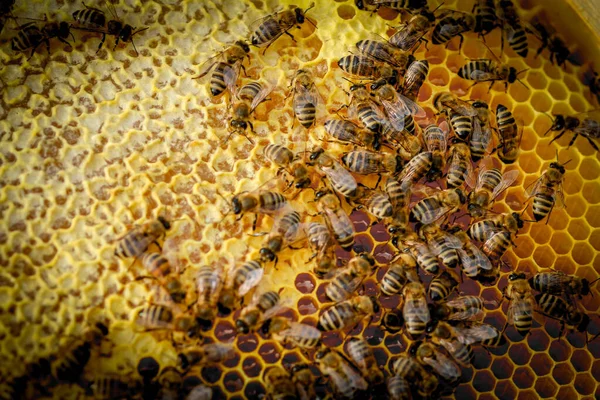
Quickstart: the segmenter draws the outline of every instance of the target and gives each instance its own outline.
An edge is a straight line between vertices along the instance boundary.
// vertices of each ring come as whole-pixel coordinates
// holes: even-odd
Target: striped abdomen
[[[225,80],[225,71],[231,68],[231,66],[224,62],[219,62],[214,68],[210,80],[210,91],[213,96],[217,96],[224,92],[227,88],[227,84]]]
[[[100,28],[104,28],[106,24],[106,19],[104,13],[97,9],[91,8],[84,8],[86,9],[78,10],[72,13],[73,17],[77,23],[90,28],[94,28],[98,29]]]
[[[459,69],[457,73],[459,77],[469,80],[478,80],[471,77],[472,72],[476,70],[486,72],[491,72],[491,60],[480,61],[482,60],[475,60],[469,62]]]
[[[61,381],[69,381],[74,382],[78,380],[82,373],[85,366],[90,359],[91,351],[91,344],[88,342],[78,342],[70,348],[72,349],[60,353],[59,358],[52,366],[53,377]]]
[[[140,228],[135,228],[118,241],[115,251],[115,255],[120,258],[137,257],[144,253],[155,239],[147,236]]]
[[[171,324],[174,318],[172,311],[165,307],[160,305],[151,305],[141,309],[137,314],[136,323],[138,325],[149,328],[165,328]]]
[[[487,241],[491,235],[496,227],[496,225],[493,221],[489,220],[482,220],[472,224],[469,229],[468,234],[471,239],[481,242]]]
[[[484,244],[482,249],[485,255],[491,260],[499,260],[509,247],[511,244],[511,234],[506,231],[502,231],[495,234],[489,239]]]
[[[16,51],[23,51],[38,46],[44,39],[44,35],[38,27],[34,26],[27,26],[18,31],[17,35],[12,39],[12,49]]]
[[[279,23],[277,19],[273,18],[269,18],[259,25],[259,26],[251,36],[251,41],[253,45],[260,47],[268,44],[282,35],[286,28]]]
[[[374,77],[377,71],[376,67],[373,61],[369,58],[365,56],[359,55],[349,55],[341,58],[338,62],[338,66],[345,72],[349,74],[364,77]]]
[[[317,328],[322,331],[329,331],[343,329],[355,317],[356,313],[353,306],[347,302],[343,302],[334,305],[326,310],[319,318],[319,322]]]
[[[394,210],[389,198],[382,192],[376,191],[364,202],[364,204],[368,211],[374,216],[380,219],[391,217],[393,214]]]
[[[486,34],[492,30],[493,30],[496,25],[496,19],[494,0],[477,0],[474,6],[473,11],[475,15],[475,27],[474,32],[479,33]]]
[[[526,336],[529,332],[532,326],[532,322],[533,318],[532,315],[533,311],[530,304],[526,300],[521,299],[517,300],[514,300],[515,304],[511,304],[513,322],[517,332],[523,336]]]
[[[427,323],[423,321],[423,319],[427,320],[430,318],[425,318],[423,314],[428,313],[428,309],[421,309],[418,307],[419,303],[417,303],[410,299],[406,299],[403,309],[403,314],[407,330],[413,338],[420,336],[424,333]]]
[[[472,117],[462,115],[451,111],[450,118],[450,122],[456,136],[463,140],[467,140],[470,136],[473,129]]]
[[[159,252],[145,253],[142,259],[142,263],[145,269],[155,277],[159,278],[164,277],[174,272],[170,265],[169,261],[163,256]]]
[[[302,93],[294,96],[293,107],[295,115],[298,120],[303,127],[308,128],[313,125],[316,115],[316,104],[313,104],[310,96],[306,93]]]
[[[364,127],[373,132],[376,133],[380,132],[381,126],[379,116],[377,112],[372,108],[371,102],[365,102],[357,104],[357,114],[358,118],[364,126]]]
[[[539,193],[534,196],[533,203],[533,213],[535,221],[539,221],[543,219],[549,214],[552,209],[554,205],[554,196],[546,193]]]
[[[259,199],[260,211],[266,213],[272,213],[281,209],[287,205],[287,200],[285,196],[280,193],[276,192],[266,191],[262,191],[259,195]]]

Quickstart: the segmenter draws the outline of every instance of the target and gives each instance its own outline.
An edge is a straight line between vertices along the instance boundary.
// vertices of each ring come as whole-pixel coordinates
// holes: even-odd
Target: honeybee
[[[526,57],[528,53],[528,44],[526,31],[522,25],[516,9],[511,0],[498,0],[496,10],[498,18],[501,22],[503,32],[502,39],[502,44],[501,48],[503,48],[505,38],[507,40],[510,47],[521,57]]]
[[[404,131],[405,118],[409,115],[422,117],[426,115],[424,110],[417,103],[405,96],[397,92],[391,84],[387,83],[376,88],[375,92],[379,100],[387,113],[388,119],[394,129],[398,131]]]
[[[444,120],[439,126],[434,124],[432,124],[426,127],[423,132],[423,138],[428,150],[432,155],[432,160],[430,168],[426,175],[426,181],[434,181],[440,178],[445,167],[447,145],[448,125]]]
[[[477,183],[473,191],[469,195],[468,212],[472,217],[477,218],[483,217],[486,213],[490,205],[496,198],[500,194],[514,183],[519,174],[519,170],[514,170],[508,171],[503,174],[498,168],[491,168],[491,163],[483,163],[478,176]]]
[[[496,262],[500,260],[503,255],[508,249],[512,243],[512,237],[510,232],[502,230],[492,234],[489,238],[483,245],[482,249],[484,253],[492,262]]]
[[[558,36],[554,28],[548,24],[544,23],[538,18],[534,17],[530,22],[528,31],[534,35],[541,43],[541,44],[536,54],[536,58],[544,49],[548,49],[550,56],[550,60],[553,64],[555,61],[558,66],[565,66],[566,61],[570,61],[573,62],[573,57],[567,44],[562,38]]]
[[[189,337],[193,338],[198,336],[200,331],[200,327],[194,317],[186,313],[177,306],[172,307],[160,304],[154,304],[142,308],[135,313],[135,324],[139,327],[145,330],[166,330],[185,333]]]
[[[313,348],[320,344],[321,338],[321,331],[314,327],[309,325],[292,321],[284,317],[276,316],[263,323],[262,332],[275,340],[280,342],[285,345],[287,344],[291,344],[296,347],[305,348],[303,349]]]
[[[473,120],[473,128],[470,140],[469,142],[471,154],[471,158],[475,163],[492,151],[492,130],[489,119],[489,105],[482,101],[473,101],[473,107],[478,111],[478,115]]]
[[[243,61],[247,56],[249,59],[250,48],[246,42],[239,40],[225,49],[204,62],[201,66],[199,74],[192,79],[198,79],[203,77],[213,70],[210,80],[210,92],[213,97],[219,96],[227,89],[232,95],[235,91],[235,88],[240,68],[245,70],[243,65]]]
[[[399,75],[405,76],[407,67],[414,61],[414,57],[404,52],[384,41],[367,39],[365,40],[361,40],[355,44],[360,53],[375,60],[384,62],[396,68]]]
[[[347,353],[356,366],[361,370],[363,376],[366,376],[370,384],[375,385],[381,384],[384,380],[384,376],[367,341],[362,338],[352,337],[347,344]]]
[[[403,162],[402,158],[398,155],[393,153],[387,153],[364,150],[356,150],[342,154],[341,158],[342,164],[350,171],[358,174],[362,174],[366,175],[371,174],[382,174],[384,173],[397,174],[402,170]]]
[[[73,46],[66,40],[70,34],[74,41],[75,40],[70,30],[70,26],[67,22],[63,21],[59,23],[55,22],[46,23],[41,29],[35,25],[35,21],[19,27],[17,35],[13,37],[11,46],[13,51],[18,51],[22,52],[31,49],[31,54],[29,59],[33,56],[38,47],[45,42],[49,54],[50,52],[50,45],[49,40],[55,38],[68,45]]]
[[[406,115],[404,121],[405,126],[403,131],[400,131],[394,128],[388,120],[382,121],[382,135],[388,142],[394,146],[400,156],[404,160],[410,160],[420,154],[422,149],[422,146],[420,138],[409,131],[410,125],[411,123],[414,130],[414,121],[411,115]]]
[[[532,288],[540,292],[558,296],[561,295],[582,297],[591,293],[590,286],[599,280],[597,279],[591,282],[585,278],[566,274],[560,271],[551,271],[549,272],[542,272],[538,273],[529,279],[529,283]]]
[[[501,161],[506,164],[512,164],[517,160],[521,138],[518,134],[518,130],[516,122],[511,112],[506,107],[501,104],[498,104],[496,112],[496,119],[500,140],[500,144],[498,147],[498,155]]]
[[[260,260],[250,260],[236,267],[227,274],[227,278],[220,293],[218,302],[223,307],[231,310],[239,301],[244,296],[253,288],[259,284],[264,274],[264,268]]]
[[[397,377],[399,377],[408,381],[415,387],[419,395],[425,398],[429,397],[437,389],[438,383],[437,377],[426,369],[419,363],[416,360],[414,356],[417,348],[413,346],[409,349],[412,355],[411,356],[405,355],[400,357],[393,362],[393,370]]]
[[[460,53],[464,39],[462,34],[474,30],[476,21],[475,16],[465,13],[457,13],[459,12],[447,15],[438,20],[432,31],[431,37],[432,39],[432,43],[437,45],[446,44],[455,37],[460,37],[459,48]]]
[[[404,77],[402,90],[404,95],[411,100],[416,101],[421,87],[425,81],[427,77],[429,69],[429,65],[427,60],[415,60],[409,66]],[[424,113],[420,113],[419,116],[424,116]]]
[[[407,162],[402,171],[398,176],[398,180],[402,182],[417,182],[427,174],[431,168],[433,160],[433,154],[430,152],[422,152]]]
[[[446,177],[447,187],[450,188],[455,188],[461,186],[466,181],[468,186],[474,186],[475,184],[474,171],[470,159],[470,149],[466,143],[459,141],[454,138],[448,154],[447,161],[449,165]]]
[[[231,345],[216,343],[210,343],[199,346],[189,346],[181,350],[178,354],[178,365],[182,370],[186,371],[193,366],[198,365],[203,365],[218,364],[223,362],[232,357],[235,353],[233,348]]]
[[[239,333],[246,334],[253,330],[281,310],[280,297],[278,293],[273,291],[267,291],[263,293],[255,293],[250,303],[242,311],[239,318],[236,321],[236,328]]]
[[[305,15],[308,11],[314,7],[316,3],[312,3],[304,12],[301,8],[295,6],[291,6],[286,10],[280,11],[269,15],[257,21],[250,29],[252,31],[251,40],[252,45],[259,47],[265,47],[265,51],[270,45],[282,35],[285,34],[293,38],[288,31],[296,24],[303,24],[305,20],[314,25]]]
[[[457,266],[459,259],[456,250],[462,247],[460,240],[441,229],[438,224],[424,224],[419,230],[419,236],[424,239],[431,250],[447,268],[453,268]]]
[[[263,372],[263,377],[269,398],[274,400],[295,399],[297,398],[297,394],[296,387],[289,373],[279,366],[270,366]]]
[[[515,328],[520,335],[525,336],[529,333],[531,328],[533,319],[533,312],[535,305],[535,300],[533,296],[525,274],[511,273],[508,278],[509,282],[504,294],[510,301],[509,307],[507,313],[507,324],[514,324]]]
[[[387,220],[386,224],[390,233],[404,230],[408,227],[409,221],[409,204],[411,193],[412,181],[405,181],[401,182],[389,176],[385,184],[385,190],[392,205],[393,209],[393,216]]]
[[[560,320],[562,324],[559,338],[561,337],[564,330],[565,325],[573,326],[577,331],[582,332],[586,331],[590,321],[589,316],[580,310],[574,305],[559,297],[546,293],[535,295],[535,299],[540,309],[544,315]]]
[[[476,296],[461,296],[449,301],[441,302],[431,306],[431,313],[432,319],[450,321],[481,320],[484,316],[484,303],[482,299]]]
[[[450,270],[445,270],[437,276],[433,278],[430,283],[429,290],[429,295],[430,299],[434,302],[444,301],[458,286],[458,277]]]
[[[145,269],[150,273],[152,278],[157,279],[162,287],[167,291],[171,299],[176,303],[180,303],[184,302],[187,292],[178,278],[177,272],[173,270],[168,260],[158,252],[146,252],[142,259],[142,263]],[[142,279],[147,277],[143,276],[136,279]]]
[[[503,81],[505,86],[505,91],[507,91],[508,85],[517,81],[526,87],[528,87],[517,77],[527,69],[518,71],[513,67],[497,63],[489,59],[473,59],[459,69],[457,73],[459,77],[468,80],[472,80],[477,83],[482,82],[490,82],[490,89],[496,81]]]
[[[332,118],[334,119],[329,119],[324,122],[324,127],[327,134],[338,141],[345,142],[372,149],[378,151],[381,147],[381,138],[379,133],[375,133],[367,129],[362,129],[353,123],[347,120]]]
[[[461,376],[461,371],[460,367],[442,353],[436,349],[435,345],[429,342],[413,343],[415,358],[421,365],[431,367],[438,375],[451,382],[457,381]]]
[[[286,246],[293,242],[298,238],[301,228],[301,217],[299,213],[295,211],[291,211],[291,212],[283,214],[277,218],[269,235],[260,250],[260,259],[262,263],[275,261],[275,265],[278,260],[277,254]]]
[[[598,146],[593,140],[600,139],[600,119],[597,111],[589,113],[585,113],[580,115],[573,116],[555,115],[552,125],[545,134],[551,131],[560,132],[552,139],[551,143],[563,136],[567,131],[574,133],[567,147],[568,148],[572,146],[579,135],[587,139],[591,146],[597,151],[600,150]]]
[[[321,148],[318,148],[312,152],[309,158],[309,165],[316,165],[319,170],[328,178],[333,189],[345,197],[354,198],[358,188],[358,185],[355,179],[349,171],[344,168],[341,164],[329,155]]]
[[[378,106],[373,100],[365,85],[359,84],[352,84],[350,87],[350,104],[348,109],[348,113],[351,118],[358,118],[365,128],[374,133],[379,134],[381,131],[381,121],[384,119]]]
[[[492,234],[500,230],[504,230],[514,235],[517,235],[519,229],[523,228],[524,222],[519,213],[514,212],[512,213],[505,213],[488,215],[485,219],[475,222],[469,227],[468,234],[470,238],[480,242],[484,242],[488,240]]]
[[[422,40],[424,35],[428,32],[435,20],[435,15],[431,12],[423,8],[419,13],[415,15],[405,24],[399,26],[396,32],[390,37],[389,42],[392,45],[404,51],[416,50],[415,45]]]
[[[334,244],[326,247],[322,253],[317,258],[313,271],[318,278],[322,279],[331,276],[332,272],[337,268],[337,258]]]
[[[365,391],[368,387],[368,383],[352,366],[341,354],[336,351],[329,348],[324,348],[315,354],[315,361],[322,374],[330,378],[335,392],[347,398],[353,398],[357,391]]]
[[[419,282],[410,282],[405,285],[402,292],[404,300],[403,307],[403,316],[407,330],[413,339],[414,339],[422,335],[425,331],[427,323],[430,321],[430,313],[427,304],[425,287]]]
[[[450,214],[456,211],[466,202],[466,198],[464,195],[462,190],[458,188],[454,188],[436,192],[436,193],[417,202],[412,209],[412,215],[416,219],[424,224],[428,224],[434,222],[445,215]]]
[[[326,223],[335,238],[343,249],[347,251],[351,250],[354,244],[354,235],[355,233],[354,226],[348,215],[343,209],[337,197],[332,193],[328,191],[320,191],[315,194],[315,198],[318,202],[317,207],[320,213],[324,215]]]
[[[259,191],[247,192],[242,192],[234,196],[231,201],[231,209],[235,215],[239,215],[240,219],[244,213],[249,213],[273,215],[283,211],[289,207],[286,197],[282,194],[277,192],[264,190],[257,190]]]
[[[493,270],[493,265],[484,253],[476,245],[472,243],[467,234],[461,227],[455,227],[450,230],[451,233],[462,242],[462,247],[456,250],[457,253],[461,261],[461,267],[466,276],[473,279],[477,279],[480,272]]]
[[[308,242],[314,253],[311,259],[320,255],[331,245],[331,241],[332,237],[330,232],[326,225],[316,222],[312,222],[308,224],[307,232]]]
[[[249,127],[254,134],[254,128],[252,123],[249,118],[256,108],[267,96],[271,90],[269,87],[265,86],[258,82],[251,82],[241,87],[237,92],[232,107],[232,113],[229,125],[229,136],[223,141],[226,142],[235,133],[242,134],[250,143],[254,144],[253,140],[247,136],[246,131]]]
[[[391,262],[388,269],[382,279],[380,285],[380,289],[381,293],[390,296],[400,293],[404,287],[409,282],[419,282],[419,278],[417,272],[417,264],[415,259],[409,254],[400,254],[397,259]]]
[[[526,188],[526,194],[530,199],[533,198],[533,214],[535,221],[540,221],[548,215],[547,225],[552,209],[560,209],[564,207],[564,200],[563,185],[564,175],[566,171],[565,166],[570,160],[562,164],[557,161],[550,164],[549,168],[535,181]]]
[[[498,347],[502,346],[506,343],[506,339],[502,332],[501,332],[493,326],[480,322],[458,321],[451,321],[452,330],[458,337],[461,342],[467,345],[477,344],[487,347]]]
[[[398,71],[390,65],[375,60],[369,56],[360,54],[351,54],[338,59],[338,66],[345,72],[350,75],[361,78],[378,80],[378,82],[391,82],[392,84],[396,84],[398,75]],[[353,87],[349,88],[352,92]]]
[[[291,369],[292,380],[296,386],[296,389],[298,393],[299,400],[310,400],[316,398],[315,387],[315,378],[308,364],[302,364],[294,364]]]
[[[455,332],[452,326],[445,322],[441,321],[436,321],[427,327],[427,332],[434,344],[444,347],[457,363],[465,367],[469,367],[474,355],[473,351],[470,345],[463,342]]]
[[[354,203],[359,204],[358,208],[364,207],[370,214],[379,219],[389,218],[392,217],[394,211],[393,206],[387,194],[379,190],[370,189],[361,185],[359,188],[359,193],[356,199],[354,199]]]
[[[434,106],[439,113],[449,115],[453,112],[459,115],[473,117],[478,115],[477,110],[469,103],[456,97],[453,93],[447,92],[440,92],[434,96],[433,102]]]
[[[297,189],[309,188],[312,183],[309,170],[305,161],[300,158],[285,146],[273,144],[269,144],[265,147],[263,152],[266,158],[280,167],[280,170],[284,171],[294,179],[289,183],[288,188],[293,185]]]
[[[393,237],[392,244],[398,248],[399,250],[409,254],[415,259],[419,267],[423,268],[427,273],[436,274],[439,270],[439,266],[437,258],[425,243],[419,239],[419,236],[414,232],[402,232],[402,233]]]
[[[194,310],[196,317],[204,320],[211,321],[214,319],[217,309],[217,304],[223,284],[221,268],[214,268],[207,265],[201,267],[198,271],[196,281],[197,300],[194,306]]]
[[[292,99],[294,115],[303,127],[309,128],[314,124],[316,113],[316,107],[318,104],[319,94],[314,82],[312,74],[308,70],[300,69],[296,73],[292,81],[293,101]]]
[[[326,287],[325,292],[329,299],[337,303],[348,299],[358,288],[364,279],[374,271],[375,261],[371,255],[367,253],[361,253],[349,260],[347,266],[336,274]]]
[[[131,42],[137,55],[139,54],[135,46],[133,39],[134,36],[148,29],[147,27],[139,29],[128,24],[124,24],[119,18],[113,4],[109,1],[105,1],[106,5],[113,19],[108,21],[103,11],[96,8],[89,7],[84,4],[85,9],[75,11],[72,15],[78,25],[73,29],[102,33],[102,38],[97,50],[100,50],[105,40],[107,35],[115,36],[116,40],[113,49],[114,52],[120,41],[126,42]]]
[[[494,4],[494,0],[476,0],[473,7],[472,11],[475,17],[475,26],[473,31],[483,37],[493,30],[497,25],[496,8]]]
[[[387,379],[387,385],[388,395],[391,400],[410,400],[412,395],[411,394],[410,386],[407,379],[396,375],[397,376],[392,376]]]
[[[379,311],[380,306],[375,296],[355,296],[350,299],[333,305],[326,309],[320,316],[317,328],[322,331],[327,331],[340,330],[353,325],[359,322],[367,316],[371,317]]]
[[[114,255],[120,258],[137,257],[147,251],[149,246],[160,238],[165,236],[171,225],[164,217],[160,216],[155,220],[150,221],[144,225],[135,227],[117,241]]]

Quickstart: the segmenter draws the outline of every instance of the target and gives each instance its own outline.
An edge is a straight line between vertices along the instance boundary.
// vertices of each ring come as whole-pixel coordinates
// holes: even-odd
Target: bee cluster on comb
[[[598,223],[597,190],[599,119],[586,102],[598,93],[588,68],[576,94],[564,97],[556,87],[552,95],[564,101],[552,108],[546,83],[584,71],[566,43],[538,13],[543,5],[524,10],[509,0],[476,0],[468,10],[424,0],[363,0],[264,7],[242,2],[228,9],[217,4],[176,7],[148,4],[134,8],[151,31],[170,21],[166,36],[150,38],[121,21],[112,2],[60,11],[76,21],[55,35],[36,22],[21,24],[23,9],[16,1],[1,5],[2,19],[15,24],[14,51],[32,51],[27,61],[45,72],[37,46],[47,44],[50,63],[66,64],[64,48],[49,52],[54,36],[73,50],[70,61],[83,60],[94,76],[73,108],[80,121],[64,122],[52,113],[33,124],[54,126],[60,137],[47,127],[41,151],[46,176],[76,171],[81,162],[70,168],[61,140],[77,144],[82,130],[99,156],[84,164],[89,187],[78,187],[81,203],[56,200],[52,229],[65,235],[48,234],[37,213],[23,224],[55,247],[38,271],[28,266],[6,278],[3,351],[16,366],[0,370],[6,382],[0,393],[7,398],[65,397],[67,393],[96,398],[322,398],[329,397],[406,399],[451,396],[466,398],[569,397],[597,393],[598,321]],[[92,40],[84,59],[66,41],[71,28],[104,36],[127,42],[138,32],[141,52],[98,53]],[[20,134],[31,129],[9,112],[1,126],[11,133],[4,158],[28,172]],[[34,251],[16,244],[27,232],[17,222],[11,205],[10,244],[4,251],[9,273]],[[22,86],[6,66],[0,72],[7,109],[20,110],[16,88]],[[169,36],[177,43],[193,34],[206,36],[196,47],[167,46]],[[80,312],[64,311],[60,301],[83,300]],[[109,65],[116,60],[131,68],[118,71]],[[216,35],[221,51],[207,50]],[[124,114],[113,121],[105,118],[111,111]],[[63,175],[47,191],[62,188]],[[81,240],[86,224],[95,230]],[[110,22],[103,13],[104,6],[115,17]],[[138,88],[129,75],[147,86]],[[132,13],[122,18],[133,24]]]

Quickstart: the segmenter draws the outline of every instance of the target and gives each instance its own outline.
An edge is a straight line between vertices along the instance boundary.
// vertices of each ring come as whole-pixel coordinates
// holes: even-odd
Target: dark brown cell
[[[372,349],[375,357],[379,366],[379,367],[383,369],[385,365],[386,365],[389,358],[387,352],[383,349],[379,347]]]
[[[318,301],[323,304],[327,304],[326,308],[327,307],[332,303],[327,296],[325,292],[326,287],[329,283],[328,282],[324,282],[324,283],[319,284],[317,288],[317,293],[316,291]]]
[[[283,356],[282,361],[282,365],[285,366],[290,366],[300,362],[301,359],[299,355],[295,352],[288,352]]]
[[[374,243],[372,238],[367,234],[365,234],[359,233],[355,235],[355,242],[354,247],[353,247],[355,252],[367,252],[371,253],[374,248]]]
[[[473,349],[474,353],[474,359],[472,360],[472,364],[475,369],[485,369],[489,368],[490,364],[491,364],[492,360],[491,354],[483,348],[478,346]]]
[[[581,349],[581,348],[585,348],[586,344],[586,339],[585,332],[578,332],[577,330],[571,329],[569,330],[568,330],[566,336],[565,334],[566,339],[573,347]]]
[[[387,350],[392,354],[399,354],[405,351],[406,347],[403,336],[400,334],[395,335],[387,335],[384,340],[384,345]]]
[[[218,367],[214,366],[210,366],[202,368],[202,376],[204,380],[208,383],[213,384],[219,381],[221,377],[222,373],[220,369]]]
[[[556,340],[551,343],[549,351],[549,355],[551,356],[554,361],[559,362],[564,361],[570,358],[571,350],[570,346],[569,346],[563,341]]]
[[[588,373],[578,373],[575,379],[574,385],[577,392],[583,395],[588,395],[592,394],[596,386],[596,382],[592,376]]]
[[[514,364],[508,359],[504,357],[500,358],[495,358],[491,366],[491,369],[495,377],[499,379],[504,379],[508,378],[512,375],[514,368]]]
[[[558,384],[563,385],[568,384],[574,380],[575,374],[571,368],[568,363],[559,363],[554,366],[552,373],[553,378]]]
[[[527,343],[530,349],[534,351],[546,351],[550,343],[550,339],[544,330],[540,329],[536,329],[531,331],[527,338]]]
[[[236,336],[237,332],[234,326],[228,321],[219,321],[216,326],[214,332],[215,336],[220,342],[224,342],[228,343],[232,341],[235,336]]]
[[[528,367],[519,367],[514,371],[512,379],[515,384],[521,389],[531,388],[535,379],[535,376],[532,370]]]
[[[226,374],[223,379],[223,383],[226,389],[230,393],[234,393],[242,390],[244,385],[244,380],[237,371],[231,371]]]
[[[509,356],[512,361],[517,365],[526,365],[530,360],[532,355],[528,348],[526,343],[517,343],[510,346],[509,352]]]
[[[562,386],[560,387],[556,397],[558,399],[575,399],[579,397],[577,393],[573,387],[569,385],[570,386]]]
[[[379,294],[379,287],[377,282],[376,282],[372,279],[366,279],[363,284],[363,288],[359,289],[359,290],[362,295],[375,296]]]
[[[301,273],[296,276],[295,282],[295,286],[298,291],[304,294],[308,294],[313,292],[316,286],[315,278],[312,274],[306,273]]]
[[[224,361],[223,360],[223,365],[228,368],[232,368],[236,367],[239,363],[241,358],[240,354],[236,351],[233,356],[230,357]]]
[[[244,372],[247,377],[251,378],[259,376],[263,367],[260,360],[256,357],[250,356],[244,360],[242,364],[242,368]]]
[[[297,306],[298,312],[302,315],[308,315],[316,313],[318,310],[318,306],[315,301],[313,297],[307,296],[303,296],[298,302]]]
[[[530,390],[520,390],[518,394],[517,400],[538,400],[539,398],[538,394],[532,389]]]
[[[573,353],[569,361],[573,366],[577,372],[583,372],[589,370],[592,363],[592,360],[589,352],[584,349],[576,349]]]
[[[335,347],[339,346],[343,342],[341,333],[336,331],[331,331],[329,332],[323,332],[322,335],[322,342],[325,346],[330,347]]]
[[[390,237],[385,225],[382,223],[377,223],[371,227],[370,233],[374,240],[381,243],[389,241]],[[374,253],[374,256],[377,257],[378,253],[377,249]],[[390,250],[391,252],[391,247]]]
[[[379,298],[380,303],[383,308],[388,309],[395,309],[399,306],[400,302],[400,296],[398,295],[391,296],[381,295]]]
[[[197,386],[204,383],[201,377],[200,376],[192,375],[185,375],[187,376],[183,377],[182,390],[187,393]]]
[[[379,326],[371,325],[364,330],[363,334],[363,338],[372,346],[378,346],[383,340],[384,334],[382,330]]]
[[[462,295],[470,295],[479,296],[481,289],[479,284],[473,280],[471,279],[465,279],[461,285],[460,283],[460,291]]]
[[[474,376],[472,381],[474,389],[480,392],[487,392],[493,390],[496,381],[493,375],[488,371],[477,371]]]
[[[551,358],[545,353],[537,353],[533,355],[533,356],[529,365],[532,367],[537,376],[542,376],[550,373],[553,365],[554,364]]]
[[[600,360],[595,360],[593,364],[592,363],[591,371],[593,376],[596,381],[600,382]]]
[[[474,369],[472,368],[468,368],[462,367],[461,370],[462,370],[460,379],[459,380],[460,383],[466,383],[470,382],[473,378],[474,374]]]
[[[244,390],[244,394],[247,399],[257,399],[263,397],[266,393],[266,391],[263,385],[260,381],[253,380],[253,381],[248,382]]]
[[[364,232],[368,230],[371,224],[370,218],[366,212],[355,210],[351,213],[350,218],[354,225],[355,232],[359,233],[360,232]]]
[[[497,382],[494,392],[500,400],[513,400],[516,398],[518,390],[510,379],[508,380],[503,380]]]
[[[539,396],[543,398],[550,398],[554,397],[558,389],[558,386],[554,380],[550,377],[538,377],[535,384],[535,389]]]
[[[473,388],[470,384],[460,384],[462,385],[458,386],[454,392],[453,398],[462,399],[475,399],[477,398],[477,394]]]
[[[281,355],[279,353],[276,346],[272,343],[265,343],[258,350],[259,354],[265,362],[270,363],[274,363],[278,361]]]
[[[237,347],[241,352],[248,353],[255,351],[258,345],[259,341],[256,335],[252,333],[250,334],[240,334],[237,338]]]
[[[600,359],[600,338],[597,338],[597,339],[590,342],[587,347],[589,351],[594,359]]]

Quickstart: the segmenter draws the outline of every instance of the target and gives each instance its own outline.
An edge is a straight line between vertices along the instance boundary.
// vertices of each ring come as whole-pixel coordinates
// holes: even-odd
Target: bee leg
[[[136,281],[137,281],[145,279],[152,279],[156,280],[156,277],[152,276],[139,276],[134,279]]]
[[[244,74],[246,77],[248,76],[245,68],[243,65],[240,65],[241,69],[243,70]]]
[[[592,139],[588,137],[586,137],[586,138],[592,147],[597,151],[599,151],[599,148],[598,147]],[[571,141],[574,142],[574,139]],[[574,138],[577,136],[576,134]]]
[[[256,231],[257,222],[258,218],[258,214],[255,214],[252,226],[252,230],[253,232]]]
[[[58,36],[58,40],[68,45],[69,45],[72,49],[73,45],[64,39],[59,37]],[[49,51],[49,45],[48,47],[48,53]]]
[[[292,40],[292,41],[296,42],[295,38],[287,31],[284,31],[284,35],[285,34],[291,38]]]
[[[99,52],[103,45],[106,38],[106,34],[104,33],[102,33],[102,38],[98,46],[98,48],[96,52],[97,53]]]

